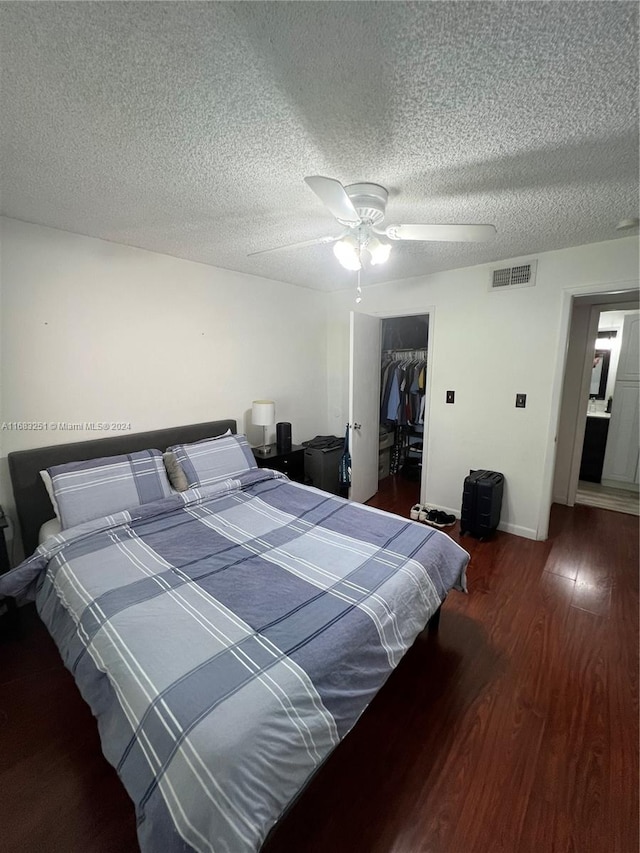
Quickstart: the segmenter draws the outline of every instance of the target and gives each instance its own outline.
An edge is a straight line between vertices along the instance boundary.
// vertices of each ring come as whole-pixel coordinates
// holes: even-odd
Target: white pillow
[[[42,525],[39,532],[38,543],[40,545],[48,538],[61,532],[62,528],[59,519],[51,519]]]
[[[60,521],[60,513],[54,491],[51,476],[47,470],[43,470],[39,472],[51,501],[56,518]]]

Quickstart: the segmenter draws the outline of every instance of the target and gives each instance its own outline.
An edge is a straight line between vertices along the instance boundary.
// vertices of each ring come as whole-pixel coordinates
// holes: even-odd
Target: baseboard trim
[[[506,522],[500,522],[498,526],[498,530],[504,532],[514,535],[533,540],[537,540],[537,531],[533,529],[518,525]],[[460,519],[460,509],[456,510],[452,508],[430,504],[428,505],[447,513],[455,515],[456,519]]]
[[[498,530],[518,536],[536,541],[538,538],[536,530],[513,524],[504,522],[500,522],[498,526]]]

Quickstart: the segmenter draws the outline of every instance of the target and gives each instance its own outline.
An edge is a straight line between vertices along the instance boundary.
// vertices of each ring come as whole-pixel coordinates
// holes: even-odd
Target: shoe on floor
[[[410,513],[410,518],[417,521],[426,522],[427,520],[428,513],[432,511],[432,508],[426,505],[416,504],[411,508]]]
[[[433,512],[433,508],[427,505],[421,505],[421,510],[419,514],[419,520],[422,522],[428,523],[428,517],[431,512]]]
[[[427,514],[425,521],[429,524],[437,528],[444,528],[452,526],[456,523],[456,519],[454,515],[445,513],[445,512],[438,510],[430,510]]]

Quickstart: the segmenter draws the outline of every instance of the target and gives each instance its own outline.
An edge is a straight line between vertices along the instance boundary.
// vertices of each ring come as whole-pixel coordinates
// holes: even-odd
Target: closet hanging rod
[[[406,352],[427,352],[428,348],[427,347],[419,348],[415,348],[388,348],[383,350],[384,353],[393,352],[399,353]]]
[[[383,353],[383,358],[389,359],[395,361],[427,361],[427,350],[414,350],[408,349],[406,350],[388,350]]]

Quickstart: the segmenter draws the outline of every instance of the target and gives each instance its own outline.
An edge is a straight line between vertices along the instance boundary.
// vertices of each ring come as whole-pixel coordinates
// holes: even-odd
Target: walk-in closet
[[[418,490],[421,478],[423,459],[424,426],[426,417],[429,315],[412,315],[383,319],[381,335],[380,434],[379,480],[392,475],[400,475],[416,482]]]

